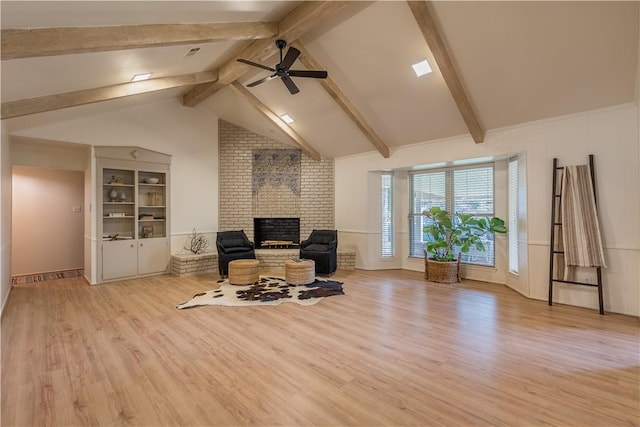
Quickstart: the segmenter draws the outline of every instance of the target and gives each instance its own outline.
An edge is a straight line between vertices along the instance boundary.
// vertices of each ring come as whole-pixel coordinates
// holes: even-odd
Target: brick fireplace
[[[275,187],[268,190],[266,194],[271,203],[256,203],[256,196],[251,192],[254,179],[252,172],[254,151],[265,149],[289,149],[293,148],[257,134],[228,122],[219,120],[219,220],[218,229],[222,231],[243,229],[251,240],[257,244],[254,227],[254,218],[299,218],[299,234],[296,242],[307,238],[313,229],[335,229],[334,212],[334,163],[332,159],[316,161],[301,153],[299,172],[299,192],[295,195],[287,186]]]
[[[268,238],[272,240],[286,240],[298,242],[307,238],[313,229],[335,229],[334,212],[334,161],[330,159],[315,161],[302,153],[300,159],[300,189],[295,198],[276,189],[265,195],[270,203],[255,203],[256,198],[252,191],[254,180],[252,169],[254,150],[292,148],[225,121],[219,120],[219,230],[244,230],[249,238],[259,247],[260,240],[266,240],[260,234],[259,226],[254,223],[254,219],[298,219],[298,237],[288,234],[281,239]],[[172,273],[181,276],[207,273],[217,271],[217,252],[197,255],[177,254],[172,255]],[[285,260],[298,257],[298,246],[283,250],[264,249],[256,251],[256,256],[262,267],[282,267]],[[352,270],[355,268],[356,251],[338,249],[338,269]]]
[[[254,218],[254,237],[256,249],[264,249],[268,248],[275,249],[293,249],[299,247],[300,237],[300,218]]]

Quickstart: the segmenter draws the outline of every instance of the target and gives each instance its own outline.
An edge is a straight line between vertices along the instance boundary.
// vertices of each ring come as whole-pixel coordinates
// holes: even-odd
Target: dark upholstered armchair
[[[218,254],[218,258],[219,274],[223,277],[228,276],[228,265],[230,261],[238,259],[255,259],[254,243],[249,240],[243,230],[238,231],[226,231],[217,233],[216,243]]]
[[[315,273],[326,274],[331,274],[335,272],[337,268],[337,246],[338,242],[337,235],[337,230],[313,230],[308,239],[301,242],[300,247],[300,258],[315,260]]]

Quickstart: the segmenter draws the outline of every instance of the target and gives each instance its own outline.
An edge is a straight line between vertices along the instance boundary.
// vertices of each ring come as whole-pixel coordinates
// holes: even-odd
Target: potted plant
[[[491,233],[506,233],[507,229],[503,220],[497,217],[487,218],[483,217],[477,218],[470,214],[457,213],[452,217],[447,211],[437,207],[433,207],[422,214],[431,220],[430,224],[424,226],[423,231],[430,236],[430,241],[426,242],[425,255],[425,278],[432,281],[447,283],[459,282],[460,253],[467,253],[472,248],[482,251],[486,250],[481,237]]]

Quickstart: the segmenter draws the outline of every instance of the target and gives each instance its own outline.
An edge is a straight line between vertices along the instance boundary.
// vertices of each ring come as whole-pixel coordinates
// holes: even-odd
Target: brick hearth
[[[217,253],[213,252],[198,255],[188,254],[174,254],[171,258],[171,273],[178,276],[187,276],[210,273],[217,273],[218,269],[217,264]],[[299,257],[299,250],[293,249],[260,249],[256,251],[256,257],[260,262],[260,268],[273,267],[283,267],[285,260]],[[337,251],[338,269],[345,270],[351,270],[355,269],[355,251]]]

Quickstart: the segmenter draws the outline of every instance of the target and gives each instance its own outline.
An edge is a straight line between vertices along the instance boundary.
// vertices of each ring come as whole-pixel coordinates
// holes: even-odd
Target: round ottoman
[[[313,260],[303,259],[298,259],[296,260],[285,260],[285,279],[286,283],[296,285],[304,285],[312,283],[315,281],[315,263]]]
[[[228,265],[228,279],[230,284],[235,285],[249,285],[258,282],[259,278],[259,273],[258,269],[259,265],[259,261],[255,259],[240,259],[230,261]]]

